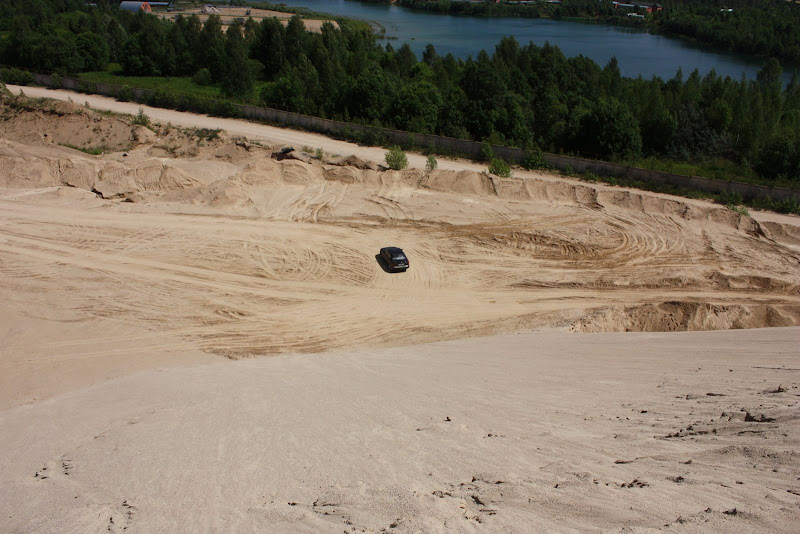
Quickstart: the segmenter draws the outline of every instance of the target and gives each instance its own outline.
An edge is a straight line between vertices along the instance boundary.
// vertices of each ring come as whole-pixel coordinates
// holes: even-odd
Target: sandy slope
[[[278,357],[145,372],[43,402],[0,412],[0,485],[0,530],[7,532],[321,532],[520,532],[795,532],[800,513],[800,428],[798,424],[799,328],[723,332],[580,334],[547,331],[375,351]]]
[[[798,519],[798,383],[800,324],[800,233],[794,217],[768,216],[760,222],[709,203],[531,175],[505,180],[469,169],[468,162],[442,162],[462,170],[383,172],[362,161],[275,161],[271,149],[227,134],[217,137],[163,128],[153,132],[64,103],[40,107],[24,104],[0,108],[0,532],[172,531],[409,532],[578,530],[791,532]],[[401,245],[412,259],[409,272],[389,275],[374,258],[379,247]],[[579,332],[670,331],[768,327],[789,328],[662,334],[588,334]],[[100,158],[58,145],[102,143],[117,150]],[[210,128],[223,126],[219,120],[179,114],[175,118]],[[230,120],[232,127],[267,134],[263,126]],[[438,341],[513,332],[525,334],[430,344]]]

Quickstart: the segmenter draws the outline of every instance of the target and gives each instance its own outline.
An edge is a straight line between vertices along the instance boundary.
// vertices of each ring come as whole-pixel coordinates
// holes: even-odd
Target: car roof
[[[395,247],[386,247],[382,250],[386,250],[387,252],[394,253],[403,253],[403,251],[401,248]]]

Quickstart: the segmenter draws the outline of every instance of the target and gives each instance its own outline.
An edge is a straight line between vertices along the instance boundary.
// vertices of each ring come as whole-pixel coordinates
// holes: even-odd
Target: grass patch
[[[258,98],[263,88],[269,82],[257,81],[253,93],[250,97],[240,98],[224,97],[218,85],[201,85],[194,82],[192,77],[153,77],[125,76],[121,74],[121,68],[119,64],[111,63],[106,71],[83,72],[77,75],[80,80],[93,83],[100,83],[154,91],[160,91],[170,94],[206,99],[215,99],[254,105],[259,105]]]
[[[711,200],[743,215],[750,216],[747,207],[759,210],[800,215],[800,204],[796,200],[790,199],[779,201],[766,197],[759,197],[751,199],[743,199],[739,194],[726,192],[720,193],[713,193],[681,186],[647,182],[633,179],[605,176],[600,176],[590,172],[584,174],[562,171],[563,175],[590,182],[604,183],[610,185],[625,187],[695,199]]]
[[[120,65],[111,63],[106,71],[100,71],[86,72],[79,74],[79,79],[91,82],[133,87],[155,91],[161,89],[169,92],[206,98],[221,98],[220,88],[214,86],[202,86],[193,82],[191,77],[152,77],[122,76]]]
[[[83,147],[77,146],[67,143],[59,143],[60,146],[62,146],[73,149],[78,150],[87,154],[94,155],[101,155],[105,152],[109,150],[107,146],[103,145],[92,147]]]
[[[209,141],[217,140],[222,129],[192,128],[185,130],[187,133],[193,137]]]
[[[730,204],[726,206],[730,210],[749,217],[751,215],[750,214],[746,207],[743,206],[731,205]]]
[[[800,181],[794,180],[770,180],[759,177],[746,165],[738,164],[732,161],[724,159],[714,159],[697,163],[679,162],[651,157],[624,162],[626,165],[664,172],[689,176],[697,176],[726,181],[735,181],[760,185],[793,189],[800,189]]]

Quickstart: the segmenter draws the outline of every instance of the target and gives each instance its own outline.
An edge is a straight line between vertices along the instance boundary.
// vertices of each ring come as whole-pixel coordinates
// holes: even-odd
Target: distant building
[[[128,0],[120,2],[120,9],[135,12],[143,11],[149,13],[153,12],[149,3],[145,1],[126,1]]]
[[[663,10],[663,8],[660,4],[656,3],[646,2],[638,2],[636,4],[638,9],[644,11],[649,14],[651,14],[655,12],[659,12]]]
[[[627,9],[633,11],[641,11],[650,14],[656,12],[660,12],[664,9],[660,4],[648,2],[634,2],[628,3],[616,1],[611,1],[615,9]]]

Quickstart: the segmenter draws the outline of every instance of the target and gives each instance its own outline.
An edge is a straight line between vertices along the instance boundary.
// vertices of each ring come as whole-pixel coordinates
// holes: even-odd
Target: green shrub
[[[742,215],[747,216],[749,217],[750,215],[749,211],[744,206],[740,206],[728,204],[726,207],[731,210]]]
[[[399,170],[406,168],[408,165],[408,161],[405,152],[403,152],[401,148],[393,145],[385,155],[385,160],[390,169]]]
[[[29,71],[11,67],[13,68],[0,68],[0,80],[7,84],[24,85],[31,85],[33,82],[33,76]]]
[[[171,109],[176,109],[180,105],[181,96],[163,89],[160,89],[151,95],[150,102],[151,106]]]
[[[493,158],[491,161],[488,169],[490,173],[502,177],[507,178],[512,176],[512,172],[510,166],[501,158]]]
[[[51,74],[51,80],[50,87],[55,89],[59,89],[63,87],[63,85],[61,77],[58,73],[55,72]]]
[[[792,198],[787,198],[780,201],[775,200],[767,196],[759,196],[749,202],[748,204],[755,209],[776,211],[782,213],[787,213],[800,215],[800,202]]]
[[[81,80],[79,82],[78,91],[83,93],[92,94],[97,93],[97,87],[95,83],[87,81]]]
[[[134,96],[133,92],[130,87],[126,86],[121,87],[116,96],[117,100],[125,102],[125,101],[129,101],[133,100]]]
[[[142,125],[140,126],[150,127],[151,123],[150,119],[144,112],[142,108],[139,108],[138,114],[133,118],[132,123],[136,125]]]
[[[483,142],[481,148],[481,161],[490,162],[495,158],[494,153],[491,145],[487,142]]]
[[[325,155],[324,150],[320,147],[319,147],[316,149],[315,158],[321,161],[323,160]]]
[[[208,113],[215,116],[236,118],[240,116],[240,109],[237,104],[228,101],[220,100],[215,100],[211,109]]]
[[[415,145],[415,139],[413,135],[409,133],[405,138],[401,144],[402,148],[406,150],[408,150],[412,149]]]
[[[426,163],[426,169],[427,171],[431,171],[435,170],[438,166],[438,162],[433,154],[429,155],[428,155]]]
[[[74,145],[67,143],[58,143],[62,146],[70,148],[81,151],[87,154],[94,155],[101,155],[109,149],[104,145],[93,147],[82,147]]]
[[[192,81],[198,85],[204,86],[208,86],[212,85],[213,81],[209,69],[205,68],[200,68],[195,74],[192,78]]]
[[[725,191],[720,193],[718,197],[718,202],[727,206],[732,205],[736,206],[743,204],[743,199],[741,194],[735,191]]]
[[[544,159],[542,151],[536,145],[533,148],[526,150],[522,164],[523,168],[530,170],[547,168],[549,166]]]

